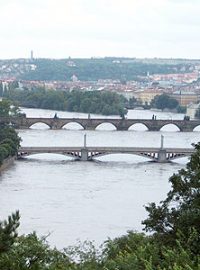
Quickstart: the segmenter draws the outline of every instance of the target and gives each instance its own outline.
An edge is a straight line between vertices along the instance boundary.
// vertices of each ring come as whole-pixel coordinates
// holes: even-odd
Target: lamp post
[[[86,148],[86,134],[84,134],[84,148]]]
[[[164,137],[165,136],[161,135],[161,149],[163,149],[164,141]]]

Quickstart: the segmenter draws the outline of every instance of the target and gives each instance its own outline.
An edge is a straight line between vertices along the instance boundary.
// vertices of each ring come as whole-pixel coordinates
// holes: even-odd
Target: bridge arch
[[[95,130],[117,130],[117,129],[116,125],[111,122],[105,122],[107,121],[103,122],[99,124],[98,123],[95,127]]]
[[[62,156],[62,158],[64,157],[68,159],[73,160],[75,158],[79,158],[78,153],[77,155],[73,155],[69,153],[51,153],[43,151],[45,152],[41,153],[35,152],[22,153],[17,157],[20,158],[24,158],[28,157],[34,159],[48,160],[53,158],[52,157],[58,157],[60,156],[60,159]],[[52,158],[48,158],[47,157],[48,154],[48,157],[50,157]]]
[[[99,153],[92,155],[92,159],[102,161],[109,161],[113,162],[114,161],[119,162],[138,163],[143,162],[154,161],[154,157],[153,157],[150,155],[144,155],[137,153]]]
[[[141,131],[147,131],[150,129],[147,127],[148,126],[143,123],[137,122],[139,123],[135,123],[133,124],[128,127],[128,130]]]
[[[177,124],[171,123],[167,124],[164,124],[160,129],[160,131],[164,131],[175,132],[180,132],[181,130],[181,126],[180,128]]]
[[[83,125],[80,123],[76,121],[73,121],[66,123],[61,126],[62,129],[75,130],[80,130],[85,129]]]
[[[33,122],[29,124],[28,128],[31,129],[50,129],[51,127],[48,122],[47,124],[45,121],[35,121],[37,122]]]
[[[195,132],[200,132],[200,124],[196,126],[195,126],[193,130]]]

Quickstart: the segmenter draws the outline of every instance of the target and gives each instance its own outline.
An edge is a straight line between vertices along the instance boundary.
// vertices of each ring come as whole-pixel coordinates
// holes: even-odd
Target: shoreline
[[[0,173],[12,165],[16,159],[16,157],[14,156],[12,157],[8,157],[10,158],[5,159],[0,167]]]

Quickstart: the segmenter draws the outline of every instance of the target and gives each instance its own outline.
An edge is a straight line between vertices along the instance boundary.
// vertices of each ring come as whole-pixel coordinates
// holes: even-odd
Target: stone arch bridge
[[[117,130],[128,130],[132,125],[137,124],[142,124],[147,127],[148,131],[159,131],[163,127],[169,124],[175,125],[180,131],[185,132],[189,132],[193,131],[195,127],[200,126],[200,120],[163,120],[141,119],[123,119],[101,118],[95,118],[91,119],[83,118],[56,118],[58,119],[50,118],[37,118],[15,117],[4,118],[0,117],[0,123],[8,123],[18,129],[28,129],[33,125],[37,123],[43,123],[49,126],[50,129],[61,129],[67,124],[72,123],[76,123],[80,125],[83,129],[88,130],[94,130],[100,125],[104,123],[109,123],[113,125]]]

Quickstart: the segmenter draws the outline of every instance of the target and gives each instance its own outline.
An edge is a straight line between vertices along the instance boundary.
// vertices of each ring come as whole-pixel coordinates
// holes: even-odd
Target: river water
[[[51,245],[60,248],[76,244],[78,240],[94,240],[97,246],[109,237],[111,238],[125,234],[127,230],[142,230],[141,221],[148,216],[143,206],[149,202],[158,202],[164,198],[170,187],[168,180],[172,174],[185,166],[187,158],[180,159],[168,164],[159,164],[151,162],[144,158],[131,155],[110,155],[99,158],[92,162],[79,162],[67,157],[60,155],[43,154],[30,156],[23,160],[17,161],[8,169],[2,172],[0,176],[0,203],[1,207],[0,216],[1,221],[18,208],[21,214],[20,233],[28,233],[35,230],[39,235],[49,235],[48,240]],[[115,131],[111,125],[107,124],[101,126],[95,131],[76,130],[79,126],[71,123],[62,130],[49,130],[42,124],[35,124],[30,130],[19,130],[23,146],[78,146],[83,145],[83,136],[87,134],[87,145],[110,146],[152,146],[159,147],[161,135],[164,135],[164,147],[189,147],[200,140],[200,131],[186,133],[178,132],[176,127],[168,126],[159,132],[147,132],[143,126],[138,124],[128,131]],[[133,110],[128,112],[128,118],[151,118],[153,113],[160,119],[183,119],[183,115],[179,114]],[[53,117],[55,111],[32,109],[23,109],[29,117]],[[58,117],[88,117],[85,114],[58,112]],[[90,117],[103,117],[92,115]]]

